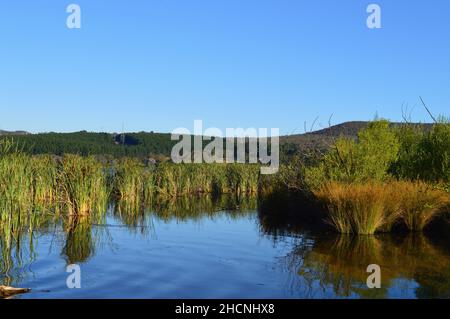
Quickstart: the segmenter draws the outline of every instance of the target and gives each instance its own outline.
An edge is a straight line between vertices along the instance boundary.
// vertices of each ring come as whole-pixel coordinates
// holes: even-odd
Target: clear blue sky
[[[302,132],[305,120],[310,125],[318,115],[320,124],[325,125],[333,112],[333,124],[350,120],[370,120],[376,113],[392,120],[400,120],[402,102],[414,106],[413,119],[420,121],[430,120],[419,104],[418,95],[423,96],[435,114],[450,112],[450,0],[375,0],[371,1],[349,0],[170,0],[166,1],[146,0],[0,0],[0,129],[38,131],[120,131],[124,122],[126,131],[169,131],[180,126],[192,128],[194,119],[202,119],[206,127],[279,127],[282,133]],[[82,27],[79,31],[66,29],[66,6],[71,3],[80,4],[82,12]],[[366,27],[366,6],[375,2],[382,7],[382,30],[371,30]]]

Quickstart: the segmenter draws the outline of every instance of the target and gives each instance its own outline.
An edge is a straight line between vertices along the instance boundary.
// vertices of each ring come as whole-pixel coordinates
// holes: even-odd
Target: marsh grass
[[[399,202],[401,206],[401,220],[410,231],[421,231],[438,215],[449,211],[450,197],[448,193],[426,183],[419,181],[413,182],[399,182],[395,183],[396,194],[399,198]]]
[[[259,180],[259,166],[239,164],[178,164],[162,163],[155,168],[145,166],[140,160],[127,158],[119,160],[110,167],[95,158],[68,154],[61,158],[49,156],[29,156],[13,149],[12,145],[3,142],[0,148],[3,152],[0,157],[0,222],[4,223],[14,215],[19,216],[18,221],[34,211],[40,211],[48,213],[65,211],[70,215],[93,215],[105,210],[112,193],[124,212],[148,206],[154,196],[173,198],[187,195],[232,193],[240,196],[257,193]]]
[[[21,222],[26,220],[31,213],[33,208],[33,187],[32,183],[33,179],[32,170],[29,161],[29,157],[21,154],[8,154],[0,157],[0,228],[9,230],[13,236],[20,227]]]
[[[121,202],[121,206],[136,207],[151,200],[154,191],[153,172],[148,168],[143,165],[143,163],[135,159],[126,158],[119,161],[114,167],[115,173],[113,180],[113,191],[117,198]]]
[[[386,219],[385,212],[385,198],[386,194],[383,186],[379,184],[344,184],[330,183],[316,191],[316,196],[325,203],[328,209],[328,222],[341,233],[373,234],[378,229],[385,224]]]
[[[404,223],[410,231],[421,231],[435,216],[448,208],[449,200],[449,195],[423,182],[390,181],[385,183],[377,182],[369,182],[364,184],[354,183],[349,184],[332,182],[325,185],[314,191],[315,196],[326,205],[328,212],[327,222],[331,224],[338,232],[346,234],[360,234],[369,235],[379,231],[391,231],[393,226],[397,223]]]
[[[155,173],[155,188],[157,193],[162,196],[173,197],[196,194],[219,194],[232,193],[240,195],[257,193],[258,189],[259,175],[259,165],[231,164],[176,164],[164,163],[157,167]]]
[[[31,157],[30,164],[32,168],[33,180],[33,205],[42,209],[49,209],[53,208],[57,205],[59,193],[58,190],[58,173],[57,162],[54,157],[45,155]]]
[[[69,215],[85,215],[100,214],[105,213],[110,194],[110,190],[108,189],[106,174],[103,165],[94,158],[90,157],[84,158],[77,155],[66,155],[62,160],[60,164],[58,180],[61,191],[61,199],[62,203],[69,213]]]
[[[38,225],[42,214],[51,214],[56,215],[62,212],[72,216],[90,216],[94,218],[105,214],[108,203],[111,198],[116,200],[116,210],[122,215],[140,214],[151,206],[155,197],[173,199],[184,196],[231,194],[239,199],[266,192],[277,179],[262,179],[260,175],[260,166],[251,164],[183,164],[161,163],[155,167],[149,167],[137,159],[124,158],[109,166],[93,157],[83,157],[76,155],[66,155],[61,158],[49,156],[30,156],[23,153],[12,144],[4,140],[0,144],[0,227],[14,235],[16,230],[25,222],[30,225]],[[328,216],[327,220],[338,232],[369,235],[378,232],[388,232],[397,224],[401,223],[411,231],[422,231],[436,215],[448,209],[450,200],[448,193],[444,190],[419,181],[379,181],[351,182],[338,181],[326,182],[312,189],[312,194],[327,206]],[[272,189],[281,189],[278,184]]]

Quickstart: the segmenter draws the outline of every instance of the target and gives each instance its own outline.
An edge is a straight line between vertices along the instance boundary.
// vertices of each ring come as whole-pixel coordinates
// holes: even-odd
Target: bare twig
[[[420,100],[421,100],[422,104],[432,119],[436,124],[437,122],[437,120],[436,119],[431,112],[425,103],[421,96],[419,96]]]

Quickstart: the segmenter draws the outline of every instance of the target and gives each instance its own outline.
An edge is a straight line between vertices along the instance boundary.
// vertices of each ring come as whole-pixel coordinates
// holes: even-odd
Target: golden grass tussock
[[[330,182],[324,185],[313,192],[316,197],[327,206],[328,214],[327,222],[331,224],[338,232],[369,235],[379,231],[390,231],[395,223],[402,222],[410,231],[421,231],[437,215],[447,209],[450,202],[450,198],[448,194],[426,183],[418,181],[413,182],[405,181],[387,181],[389,182],[347,183]]]

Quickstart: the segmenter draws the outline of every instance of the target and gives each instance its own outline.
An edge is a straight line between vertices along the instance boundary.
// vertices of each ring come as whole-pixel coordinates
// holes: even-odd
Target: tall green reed
[[[105,213],[110,195],[110,190],[107,184],[107,179],[105,169],[103,165],[93,157],[84,158],[77,155],[65,155],[60,164],[58,177],[59,185],[61,189],[61,200],[64,207],[70,215],[92,215]]]

